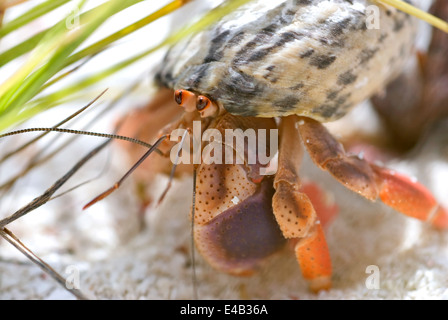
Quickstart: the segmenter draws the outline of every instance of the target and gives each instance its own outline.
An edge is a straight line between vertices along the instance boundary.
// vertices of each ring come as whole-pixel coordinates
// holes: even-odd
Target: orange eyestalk
[[[214,116],[218,111],[218,106],[208,98],[202,95],[199,95],[197,99],[196,104],[196,108],[199,112],[202,118],[207,117]]]
[[[196,97],[194,93],[190,91],[186,90],[176,90],[174,96],[176,103],[180,105],[182,107],[184,107],[186,112],[192,112],[196,110]]]

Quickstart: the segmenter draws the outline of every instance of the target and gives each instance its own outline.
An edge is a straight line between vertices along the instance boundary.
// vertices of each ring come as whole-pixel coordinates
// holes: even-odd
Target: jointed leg
[[[295,127],[296,119],[294,116],[283,118],[280,127],[280,135],[281,139],[280,143],[278,163],[278,170],[274,182],[274,187],[276,191],[273,197],[273,210],[276,219],[284,236],[289,239],[293,239],[297,241],[295,247],[296,256],[300,265],[304,277],[309,281],[311,290],[316,291],[331,288],[331,277],[332,271],[331,260],[322,227],[311,202],[308,196],[300,190],[300,180],[298,176],[299,168],[303,151],[297,130]]]
[[[299,240],[295,247],[295,253],[305,279],[309,281],[310,289],[315,292],[322,290],[331,289],[331,281],[332,267],[331,260],[323,229],[321,224],[317,224],[309,237]]]
[[[422,185],[403,175],[399,174],[394,171],[374,165],[354,155],[347,155],[342,147],[320,122],[307,118],[298,118],[299,130],[303,141],[312,159],[321,169],[329,171],[334,177],[346,187],[370,200],[375,200],[379,198],[386,204],[396,210],[408,216],[431,223],[435,228],[448,228],[448,213],[446,209],[440,206],[431,193]]]

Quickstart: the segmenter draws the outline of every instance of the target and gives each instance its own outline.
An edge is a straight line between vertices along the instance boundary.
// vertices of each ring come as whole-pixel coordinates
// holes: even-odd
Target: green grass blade
[[[183,6],[187,2],[184,0],[175,0],[153,13],[128,26],[101,40],[78,52],[69,57],[65,66],[68,66],[88,56],[94,55],[100,52],[105,48],[111,44],[159,19],[160,18],[165,16]]]
[[[21,15],[17,18],[5,24],[0,29],[0,38],[1,38],[10,33],[25,25],[39,17],[54,10],[55,9],[70,1],[71,0],[49,0],[45,2],[37,5],[25,13]]]
[[[65,23],[58,23],[48,31],[35,49],[31,57],[7,80],[0,86],[0,111],[3,112],[12,106],[10,103],[23,85],[35,68],[44,63],[59,46],[60,48],[66,39],[65,34]]]
[[[180,30],[174,33],[161,43],[139,54],[118,63],[109,68],[92,75],[78,82],[50,95],[52,100],[57,100],[58,96],[63,97],[79,90],[82,90],[101,81],[114,74],[135,63],[165,46],[170,45],[209,26],[227,14],[248,2],[253,0],[232,0],[210,12],[204,17],[188,27]]]
[[[38,33],[26,40],[22,42],[0,54],[0,67],[4,66],[11,61],[34,49],[37,45],[42,39],[45,35],[47,30]]]
[[[57,21],[53,27],[46,29],[38,33],[4,52],[0,54],[0,67],[4,66],[11,61],[33,50],[42,40],[48,32],[57,26],[65,26],[67,17],[65,17],[58,22]],[[108,3],[104,3],[86,12],[80,14],[79,19],[82,21],[91,19],[95,15],[102,11]]]
[[[212,10],[203,17],[187,27],[175,32],[159,44],[154,46],[139,54],[124,59],[105,69],[99,71],[52,93],[41,96],[37,99],[33,99],[38,92],[44,88],[53,75],[68,65],[68,61],[72,63],[82,58],[97,52],[102,46],[109,45],[140,27],[151,22],[151,19],[158,18],[158,14],[154,13],[117,32],[87,48],[90,50],[78,55],[72,53],[88,36],[103,21],[114,12],[139,1],[135,0],[128,0],[126,6],[124,1],[120,2],[121,5],[99,17],[103,12],[96,12],[92,14],[96,25],[90,25],[89,30],[83,29],[70,41],[65,49],[66,43],[58,50],[38,69],[28,75],[16,89],[7,104],[15,108],[9,108],[7,113],[0,117],[0,131],[18,122],[21,122],[40,112],[53,107],[65,101],[69,101],[78,96],[82,96],[84,90],[95,85],[131,65],[139,61],[162,47],[172,44],[201,30],[214,23],[225,15],[251,0],[237,0],[227,1],[222,5]],[[180,1],[173,1],[170,5],[178,5]],[[4,97],[0,93],[0,99]]]
[[[101,25],[109,18],[116,13],[142,0],[128,0],[126,1],[109,1],[106,7],[102,8],[101,12],[96,12],[96,14],[91,14],[92,19],[88,21],[81,26],[69,33],[61,32],[60,28],[65,28],[65,26],[57,25],[51,32],[57,36],[48,34],[42,39],[43,45],[43,49],[31,59],[31,63],[23,68],[12,80],[12,84],[5,83],[7,92],[3,94],[0,89],[0,110],[4,110],[13,109],[24,104],[32,98],[39,92],[41,87],[52,77],[63,68],[64,63],[69,56],[83,42]],[[29,71],[42,61],[47,61],[33,73]],[[48,37],[53,40],[48,43],[44,40]],[[54,51],[53,55],[47,53]]]
[[[141,53],[116,64],[109,68],[99,72],[84,79],[53,94],[53,99],[58,96],[63,96],[67,95],[71,92],[84,89],[103,80],[112,75],[133,64],[165,46],[170,45],[207,27],[214,23],[225,15],[235,10],[239,7],[252,0],[232,0],[208,13],[201,19],[191,25],[190,26],[175,32],[161,43]]]

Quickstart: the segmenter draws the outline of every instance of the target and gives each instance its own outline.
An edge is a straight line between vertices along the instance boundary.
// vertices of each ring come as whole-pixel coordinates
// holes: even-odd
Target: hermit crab
[[[250,275],[268,258],[288,243],[292,245],[300,268],[312,292],[332,288],[332,265],[325,237],[325,224],[336,208],[325,205],[319,195],[320,191],[303,184],[299,174],[302,157],[306,151],[317,167],[328,172],[345,187],[372,201],[379,200],[402,214],[426,222],[439,229],[448,228],[448,212],[423,185],[410,178],[356,155],[346,152],[343,146],[328,130],[325,124],[342,118],[358,104],[378,92],[399,75],[415,52],[416,18],[376,0],[253,0],[206,29],[178,42],[168,50],[155,76],[158,91],[145,108],[132,111],[120,122],[118,135],[103,135],[109,138],[132,137],[122,146],[132,158],[140,159],[121,180],[87,204],[85,209],[112,193],[131,172],[139,166],[139,190],[151,187],[158,173],[170,174],[170,181],[181,174],[193,172],[193,200],[190,213],[196,247],[207,262],[217,270],[234,275]],[[53,191],[53,187],[16,214],[0,221],[0,232],[14,240],[4,227],[13,220],[47,201]],[[129,143],[143,140],[154,143],[142,158],[140,149]],[[142,201],[147,205],[164,199],[168,186],[160,199],[149,199],[142,192]],[[379,25],[369,23],[369,10],[373,7]],[[54,184],[59,186],[72,174],[72,170]],[[57,127],[45,131],[59,131]]]
[[[177,165],[176,172],[190,171],[194,166],[195,190],[192,212],[195,245],[205,260],[218,270],[236,275],[250,275],[263,260],[281,248],[287,240],[293,243],[298,263],[313,292],[330,288],[332,271],[330,256],[316,202],[311,201],[312,196],[302,189],[299,171],[302,156],[305,149],[318,167],[328,172],[345,187],[372,201],[379,199],[397,211],[440,228],[448,227],[448,213],[424,186],[401,174],[345,152],[343,147],[329,132],[323,123],[341,118],[356,105],[376,93],[389,81],[395,78],[404,67],[408,57],[414,54],[415,18],[388,6],[378,5],[381,26],[377,29],[366,25],[366,9],[376,2],[361,0],[348,1],[342,0],[323,1],[317,0],[261,0],[251,2],[211,27],[173,46],[167,53],[156,76],[159,93],[146,108],[129,115],[129,124],[124,124],[124,132],[132,132],[149,141],[165,137],[158,147],[166,156],[155,155],[146,161],[144,177],[146,186],[157,172],[172,173],[174,159],[186,156],[190,160]],[[242,148],[234,145],[233,138],[248,139]],[[191,132],[198,155],[189,143]],[[266,162],[263,158],[268,154],[274,155]],[[235,134],[227,140],[229,132]]]

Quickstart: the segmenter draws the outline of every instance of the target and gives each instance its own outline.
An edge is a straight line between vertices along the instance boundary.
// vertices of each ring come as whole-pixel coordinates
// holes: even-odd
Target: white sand
[[[146,227],[140,231],[137,207],[130,182],[107,200],[86,212],[81,212],[82,205],[112,183],[123,171],[116,156],[117,161],[112,172],[84,188],[56,201],[16,222],[10,228],[31,248],[63,274],[67,266],[76,266],[80,276],[80,288],[92,298],[101,299],[189,299],[194,297],[190,251],[190,225],[187,216],[191,200],[192,179],[186,178],[176,184],[158,210],[150,209],[145,214]],[[448,232],[439,232],[420,222],[397,213],[380,203],[371,203],[348,191],[305,159],[303,176],[313,178],[333,194],[341,209],[338,218],[328,229],[327,235],[334,266],[334,290],[316,295],[309,293],[292,253],[287,249],[270,259],[261,271],[251,278],[239,278],[216,272],[196,254],[196,270],[198,293],[200,299],[442,299],[448,299]],[[10,245],[2,241],[0,245],[0,299],[69,299],[73,297],[12,249]],[[446,201],[448,164],[440,160],[446,157],[446,126],[432,135],[432,137],[416,156],[389,164],[395,168],[417,178],[433,190],[438,198]],[[372,265],[379,267],[379,289],[368,288],[366,268]],[[161,179],[160,186],[164,186],[165,179]],[[67,276],[74,275],[72,270]]]

